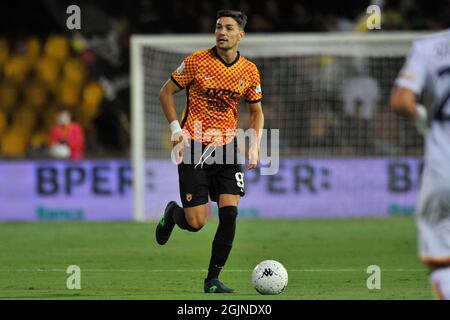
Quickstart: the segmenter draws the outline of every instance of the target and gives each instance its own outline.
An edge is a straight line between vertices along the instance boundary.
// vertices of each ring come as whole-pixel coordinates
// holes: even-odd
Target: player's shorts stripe
[[[184,128],[184,126],[187,120],[189,112],[189,91],[190,87],[189,85],[186,89],[186,110],[183,118],[181,123],[181,127]]]
[[[184,89],[184,87],[179,84],[172,75],[171,77],[171,79],[180,89]]]
[[[252,104],[260,102],[262,99],[254,100],[247,100],[246,98],[246,102],[250,104]]]

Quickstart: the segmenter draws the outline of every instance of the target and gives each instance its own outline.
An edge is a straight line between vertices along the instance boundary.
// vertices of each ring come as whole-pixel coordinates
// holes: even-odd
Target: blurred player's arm
[[[264,124],[264,116],[261,103],[262,97],[262,93],[260,81],[260,75],[258,70],[255,65],[253,71],[251,74],[251,84],[247,90],[244,95],[247,103],[250,116],[250,128],[252,132],[253,137],[250,141],[250,146],[248,151],[248,155],[249,163],[247,167],[249,169],[257,168],[256,167],[259,161],[259,156],[260,146]]]
[[[181,64],[176,70],[172,72],[170,79],[164,84],[160,91],[160,103],[167,120],[169,122],[172,135],[172,141],[178,142],[184,136],[177,116],[174,95],[188,86],[193,80],[196,74],[197,66],[195,59],[192,55],[185,58]]]
[[[170,78],[162,87],[160,91],[160,95],[159,95],[161,106],[167,120],[170,124],[174,122],[179,120],[176,113],[176,108],[174,96],[177,93],[182,90],[182,89],[175,84]]]
[[[392,110],[396,113],[403,116],[414,119],[418,116],[417,112],[416,103],[416,96],[415,92],[414,92],[409,89],[397,86],[393,90],[391,96],[390,102]]]
[[[414,120],[417,129],[420,133],[424,135],[427,129],[427,112],[426,108],[422,105],[417,103],[416,97],[416,93],[409,89],[397,86],[395,86],[391,95],[390,104],[393,111],[398,114]]]
[[[257,102],[255,103],[249,103],[248,105],[250,116],[250,128],[252,129],[256,136],[252,138],[251,144],[249,150],[249,156],[248,154],[249,160],[248,169],[252,169],[256,167],[258,163],[259,159],[259,155],[261,139],[264,126],[264,116],[261,102]]]
[[[160,91],[160,102],[162,109],[169,124],[171,132],[171,140],[174,146],[173,155],[175,156],[174,160],[178,163],[182,161],[184,153],[184,147],[190,144],[184,137],[183,132],[177,117],[175,100],[174,95],[178,92],[182,90],[172,79],[168,79],[163,86]]]
[[[426,134],[427,124],[427,113],[426,108],[422,105],[417,103],[417,95],[423,90],[426,77],[425,59],[419,46],[414,44],[412,49],[396,81],[391,95],[390,104],[393,111],[401,115],[414,120],[417,130],[422,134]]]

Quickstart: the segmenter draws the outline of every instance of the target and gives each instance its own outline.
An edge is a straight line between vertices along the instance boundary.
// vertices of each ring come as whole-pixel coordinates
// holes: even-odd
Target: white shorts
[[[450,181],[444,179],[439,175],[433,172],[424,170],[422,180],[418,201],[416,213],[416,221],[418,233],[419,256],[424,263],[450,263]]]

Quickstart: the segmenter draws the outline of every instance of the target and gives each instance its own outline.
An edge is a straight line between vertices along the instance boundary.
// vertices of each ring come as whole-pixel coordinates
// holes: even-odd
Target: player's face
[[[217,48],[224,50],[228,50],[236,47],[244,35],[244,31],[240,30],[239,26],[233,18],[229,17],[222,17],[217,20],[216,25],[215,31],[216,43]]]

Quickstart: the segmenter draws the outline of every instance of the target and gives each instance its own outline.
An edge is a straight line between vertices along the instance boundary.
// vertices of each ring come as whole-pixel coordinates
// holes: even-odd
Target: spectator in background
[[[82,127],[77,123],[72,121],[71,113],[67,109],[63,109],[58,112],[56,120],[58,122],[50,129],[49,141],[50,153],[53,157],[65,159],[78,160],[82,159],[84,155],[84,132]]]

